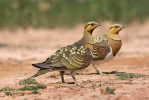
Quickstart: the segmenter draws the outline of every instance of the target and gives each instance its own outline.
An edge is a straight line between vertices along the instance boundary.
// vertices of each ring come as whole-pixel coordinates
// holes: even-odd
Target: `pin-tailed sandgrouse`
[[[94,38],[93,53],[94,57],[93,62],[92,61],[93,66],[98,73],[101,74],[102,74],[102,72],[98,67],[98,65],[106,62],[114,58],[119,50],[120,50],[122,43],[121,39],[119,35],[119,31],[123,29],[125,27],[119,24],[115,24],[111,26],[108,33],[106,35],[100,36]]]
[[[61,78],[63,84],[64,82],[64,78],[63,76],[65,71],[69,71],[70,72],[75,84],[79,83],[76,80],[75,75],[78,69],[79,70],[83,69],[87,67],[91,64],[91,63],[93,59],[93,53],[92,55],[93,50],[93,46],[94,40],[92,36],[92,33],[95,28],[99,26],[99,24],[95,22],[88,22],[85,27],[84,30],[84,34],[82,38],[82,39],[75,43],[71,45],[69,45],[65,47],[63,47],[58,50],[45,61],[41,63],[33,64],[31,64],[35,67],[39,68],[38,72],[30,78],[33,78],[46,73],[50,71],[60,71],[60,74]]]

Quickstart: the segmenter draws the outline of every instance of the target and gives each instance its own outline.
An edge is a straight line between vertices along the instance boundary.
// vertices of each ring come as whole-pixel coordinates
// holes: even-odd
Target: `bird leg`
[[[102,71],[98,68],[98,65],[93,65],[93,66],[99,75],[103,75]]]
[[[65,72],[64,71],[60,71],[60,74],[62,83],[65,83],[64,78],[64,74]]]
[[[71,72],[71,75],[75,84],[81,84],[81,82],[77,82],[75,76],[77,71],[75,70]]]

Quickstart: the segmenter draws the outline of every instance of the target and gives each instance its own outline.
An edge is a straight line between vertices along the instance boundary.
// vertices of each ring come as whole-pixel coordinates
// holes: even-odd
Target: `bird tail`
[[[50,68],[50,63],[48,63],[48,62],[50,58],[47,58],[47,60],[43,62],[35,64],[32,64],[32,66],[42,69],[50,69],[51,67]]]
[[[41,62],[43,63],[32,64],[32,66],[39,68],[41,68],[42,70],[42,68],[46,69],[50,69],[50,64],[49,63]]]
[[[50,71],[52,70],[50,69],[39,69],[38,72],[29,78],[28,79],[34,78],[43,74],[45,74]]]

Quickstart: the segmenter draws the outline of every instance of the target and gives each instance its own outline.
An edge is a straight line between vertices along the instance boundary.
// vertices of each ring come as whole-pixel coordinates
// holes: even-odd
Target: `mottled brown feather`
[[[94,61],[99,60],[103,60],[110,51],[110,48],[108,42],[107,35],[104,35],[100,37],[95,37],[94,40],[94,46],[93,44],[94,48],[93,54],[94,56],[94,60],[93,58]]]

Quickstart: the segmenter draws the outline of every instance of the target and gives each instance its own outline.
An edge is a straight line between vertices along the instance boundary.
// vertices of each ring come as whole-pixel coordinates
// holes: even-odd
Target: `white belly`
[[[110,47],[110,51],[103,60],[101,60],[93,61],[92,63],[97,65],[100,64],[107,62],[114,58],[112,51],[111,45]]]

